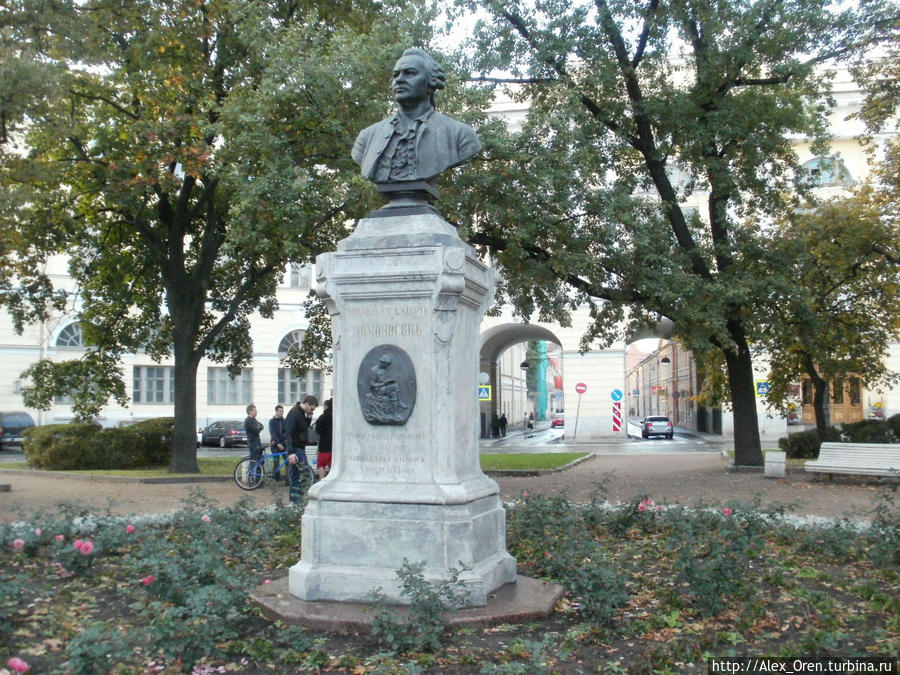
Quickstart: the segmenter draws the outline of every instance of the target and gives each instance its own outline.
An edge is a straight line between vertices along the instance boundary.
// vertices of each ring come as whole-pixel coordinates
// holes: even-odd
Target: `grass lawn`
[[[481,454],[481,468],[485,471],[516,470],[545,470],[558,468],[589,454],[585,452],[572,452],[568,453],[528,453],[506,454]]]
[[[558,468],[589,453],[577,452],[571,453],[497,454],[481,455],[481,468],[486,471],[513,470],[544,470]],[[200,457],[198,461],[201,475],[208,476],[231,476],[240,457]],[[70,470],[69,473],[80,473],[88,475],[124,475],[141,478],[182,476],[193,476],[197,474],[170,474],[165,467],[125,470]],[[25,469],[29,468],[25,462],[0,463],[0,469]]]

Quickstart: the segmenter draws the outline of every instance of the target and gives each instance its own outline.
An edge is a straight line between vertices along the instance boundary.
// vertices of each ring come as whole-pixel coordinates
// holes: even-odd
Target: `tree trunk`
[[[197,461],[196,424],[196,378],[201,356],[194,350],[193,331],[185,328],[186,321],[179,314],[179,310],[171,311],[175,304],[170,296],[170,310],[173,320],[173,348],[175,381],[174,404],[174,430],[173,449],[170,467],[172,473],[200,473]]]
[[[751,353],[742,327],[735,322],[730,322],[729,327],[730,336],[736,345],[734,350],[725,351],[725,356],[734,417],[734,447],[735,453],[734,462],[735,466],[763,466],[763,460],[759,432],[754,380]]]
[[[828,382],[820,376],[811,358],[806,356],[806,371],[810,378],[814,388],[813,399],[813,403],[817,435],[821,441],[827,440],[827,430],[830,425],[830,416],[828,408]]]
[[[174,473],[198,473],[196,433],[196,377],[200,359],[179,359],[176,354],[174,371],[175,376],[174,411],[174,432],[173,449],[170,466],[170,471]]]

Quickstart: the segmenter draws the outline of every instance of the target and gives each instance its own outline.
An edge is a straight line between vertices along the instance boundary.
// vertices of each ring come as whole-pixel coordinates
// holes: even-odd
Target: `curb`
[[[32,475],[45,477],[76,478],[107,482],[140,483],[151,484],[186,484],[193,483],[226,482],[234,479],[230,476],[189,476],[167,477],[134,477],[99,474],[76,473],[57,471],[49,471],[29,469],[0,469],[0,475]]]

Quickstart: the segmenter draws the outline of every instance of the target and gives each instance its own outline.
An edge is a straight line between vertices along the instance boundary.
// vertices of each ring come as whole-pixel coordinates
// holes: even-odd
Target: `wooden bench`
[[[821,446],[818,459],[805,462],[805,471],[828,473],[830,475],[836,473],[869,475],[900,476],[900,444],[843,443],[837,442],[823,442]]]

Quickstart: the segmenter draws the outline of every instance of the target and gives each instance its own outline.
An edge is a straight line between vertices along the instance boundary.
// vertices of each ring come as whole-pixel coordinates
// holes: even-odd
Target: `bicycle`
[[[260,460],[255,460],[249,455],[244,457],[236,464],[233,476],[236,483],[242,490],[255,490],[265,482],[283,471],[286,477],[290,469],[287,450],[273,453],[264,454]],[[306,461],[301,463],[314,481],[315,473]]]

